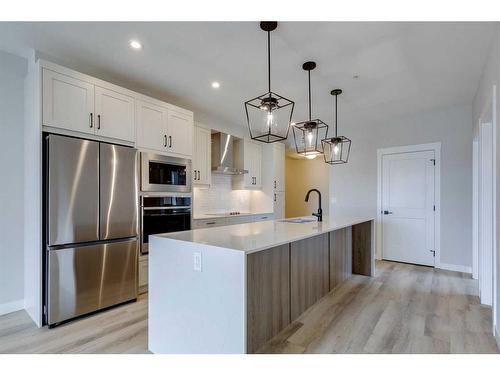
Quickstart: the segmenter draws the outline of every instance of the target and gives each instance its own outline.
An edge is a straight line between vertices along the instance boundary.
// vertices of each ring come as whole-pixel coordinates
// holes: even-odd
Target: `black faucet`
[[[320,223],[322,220],[322,213],[321,196],[321,192],[317,189],[310,189],[307,193],[305,198],[305,202],[308,202],[310,193],[314,191],[315,192],[317,192],[319,199],[319,207],[317,213],[313,213],[312,215],[317,217],[317,219]]]

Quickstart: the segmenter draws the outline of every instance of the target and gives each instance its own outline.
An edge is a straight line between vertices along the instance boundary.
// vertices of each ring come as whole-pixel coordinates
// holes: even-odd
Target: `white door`
[[[137,119],[137,146],[140,148],[161,151],[167,151],[167,119],[168,113],[166,109],[160,106],[141,101],[137,101],[136,109]]]
[[[285,217],[285,193],[283,192],[274,192],[273,203],[274,219],[277,220],[284,219]]]
[[[382,155],[382,255],[384,259],[424,265],[434,266],[434,236],[434,188],[435,158],[434,151],[421,151]]]
[[[193,137],[193,120],[192,116],[181,113],[175,111],[169,110],[168,115],[168,130],[167,134],[168,138],[167,147],[167,151],[170,152],[187,156],[191,156],[193,145],[192,141]]]
[[[493,301],[493,137],[492,126],[491,122],[481,123],[480,130],[479,150],[480,160],[479,193],[479,270],[480,296],[482,304],[492,305]]]
[[[45,69],[43,69],[43,87],[42,91],[43,113],[43,125],[66,129],[80,132],[94,134],[95,123],[94,108],[94,85],[90,83]]]
[[[95,99],[96,129],[96,134],[106,137],[114,138],[134,142],[134,99],[130,97],[114,91],[97,86],[95,86]]]

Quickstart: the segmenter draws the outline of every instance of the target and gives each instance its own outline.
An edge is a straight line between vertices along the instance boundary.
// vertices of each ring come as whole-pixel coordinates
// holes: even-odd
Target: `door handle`
[[[93,113],[90,113],[90,126],[89,124],[90,128],[93,128]]]
[[[392,211],[384,210],[383,213],[385,215],[389,215],[394,213]]]
[[[102,115],[98,114],[98,124],[97,129],[99,130],[101,127],[101,116]]]
[[[167,137],[169,138],[169,148],[173,147],[172,146],[172,136]]]

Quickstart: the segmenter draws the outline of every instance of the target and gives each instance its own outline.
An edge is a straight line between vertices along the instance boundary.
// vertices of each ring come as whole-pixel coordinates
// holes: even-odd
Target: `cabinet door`
[[[285,148],[284,144],[274,144],[273,153],[274,172],[274,176],[273,187],[275,191],[285,191],[285,179],[284,175],[285,165],[284,166],[285,160]]]
[[[294,242],[290,244],[290,285],[291,307],[291,321],[295,320],[306,310],[326,294],[329,292],[329,243],[328,232],[314,237]]]
[[[134,142],[134,99],[130,97],[114,91],[97,86],[95,86],[95,100],[96,130],[96,134],[107,137],[119,139]]]
[[[170,152],[187,156],[192,156],[193,144],[193,117],[176,111],[169,110],[168,115],[168,132],[167,130],[168,142],[167,151]]]
[[[283,219],[285,218],[285,193],[276,191],[273,194],[273,206],[274,216],[276,220]]]
[[[141,101],[136,101],[137,127],[137,146],[140,148],[144,148],[152,150],[163,151],[167,151],[167,139],[166,128],[168,112],[165,108],[156,105]]]
[[[209,185],[211,181],[211,131],[207,129],[195,127],[194,134],[193,166],[193,180],[194,184],[205,185]]]
[[[43,125],[66,129],[80,132],[94,134],[95,117],[93,119],[94,105],[94,84],[45,69],[43,69],[43,87],[42,91],[43,113]]]
[[[261,174],[262,168],[262,149],[261,145],[256,144],[252,144],[252,161],[253,174],[255,178],[255,180],[254,187],[260,189],[262,186],[262,172]]]
[[[352,276],[352,230],[351,226],[346,228],[339,229],[329,233],[330,237],[330,290],[335,288],[343,282]]]
[[[247,353],[254,353],[265,343],[286,327],[290,322],[290,268],[289,245],[287,244],[247,255]]]

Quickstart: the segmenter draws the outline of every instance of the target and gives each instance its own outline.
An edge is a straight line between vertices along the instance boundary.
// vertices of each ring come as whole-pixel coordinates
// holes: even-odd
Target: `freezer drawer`
[[[132,148],[104,143],[100,143],[100,239],[104,240],[131,237],[137,235],[138,230],[138,183],[137,179],[138,163],[137,151]]]
[[[123,302],[137,298],[137,281],[138,243],[136,237],[132,240],[53,250],[48,250],[48,324],[51,325],[91,312]]]
[[[47,215],[48,221],[48,245],[57,245],[95,241],[99,240],[99,144],[96,142],[55,135],[49,135],[48,140],[48,209]]]

